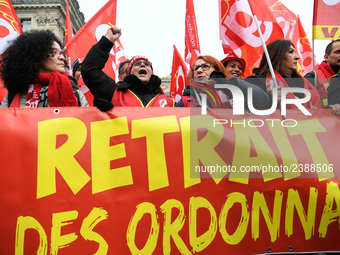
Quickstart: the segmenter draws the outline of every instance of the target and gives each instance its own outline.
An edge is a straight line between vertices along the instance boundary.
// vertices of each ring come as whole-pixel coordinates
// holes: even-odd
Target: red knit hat
[[[236,60],[239,61],[242,67],[242,71],[243,73],[246,67],[246,63],[244,59],[233,55],[234,54],[229,53],[224,59],[220,61],[224,66],[226,66],[228,62],[232,60]]]
[[[140,55],[137,55],[133,57],[129,62],[127,69],[127,74],[130,74],[131,72],[132,67],[135,62],[142,59],[145,60],[150,63],[151,67],[152,71],[153,70],[152,65],[148,58],[145,57]]]

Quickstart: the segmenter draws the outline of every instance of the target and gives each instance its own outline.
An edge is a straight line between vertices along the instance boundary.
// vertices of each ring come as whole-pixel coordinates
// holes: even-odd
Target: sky
[[[120,40],[129,59],[136,55],[145,55],[153,64],[154,73],[160,77],[164,77],[170,75],[173,55],[173,45],[175,45],[184,59],[185,16],[186,0],[173,0],[169,1],[161,0],[117,0],[117,26],[123,31]],[[220,60],[225,56],[219,36],[218,0],[194,0],[194,4],[201,52],[202,55],[211,55]],[[313,7],[313,0],[280,0],[284,5],[297,15],[299,16],[308,38],[312,45],[312,29]],[[80,6],[80,10],[85,16],[85,21],[88,21],[108,0],[101,0],[92,1],[84,0],[78,0]],[[314,51],[318,63],[323,60],[325,47],[331,40],[314,40]]]

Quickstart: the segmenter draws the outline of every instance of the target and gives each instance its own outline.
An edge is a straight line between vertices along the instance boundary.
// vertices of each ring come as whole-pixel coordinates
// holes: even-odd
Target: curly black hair
[[[32,30],[27,32],[26,32],[14,39],[2,55],[2,59],[0,67],[0,76],[9,92],[16,93],[26,91],[28,86],[32,83],[39,71],[42,62],[52,54],[53,41],[57,42],[62,47],[62,43],[58,37],[50,30]]]

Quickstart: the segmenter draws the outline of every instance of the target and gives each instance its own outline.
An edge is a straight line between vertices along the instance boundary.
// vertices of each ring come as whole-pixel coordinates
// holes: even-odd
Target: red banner
[[[177,49],[175,45],[173,45],[174,49],[172,65],[171,79],[170,92],[170,97],[175,98],[176,103],[177,102],[181,99],[182,93],[184,88],[189,85],[189,82],[187,78],[186,79],[187,73],[187,67]]]
[[[313,26],[313,39],[334,40],[340,38],[340,26],[339,28],[340,21],[340,15],[339,17],[340,10],[340,2],[336,0],[314,0]]]
[[[200,54],[200,47],[198,34],[196,18],[195,13],[193,0],[186,0],[186,4],[185,25],[185,62],[189,64],[190,64],[191,67],[194,63],[196,59]]]
[[[253,15],[256,15],[259,22],[259,25],[266,45],[271,42],[277,39],[283,39],[283,33],[281,28],[277,22],[267,4],[264,0],[259,1],[249,0],[231,0],[229,1],[221,0],[221,36],[224,53],[230,53],[246,60],[247,66],[243,75],[245,77],[251,74],[254,67],[258,67],[263,52],[263,48]]]
[[[339,149],[340,144],[333,142],[339,139],[340,119],[328,110],[313,110],[311,116],[305,116],[298,110],[287,111],[287,119],[282,119],[280,111],[266,117],[247,115],[234,118],[231,109],[212,109],[208,115],[192,115],[200,108],[167,108],[115,108],[106,113],[91,108],[76,108],[0,109],[2,121],[0,132],[1,186],[0,254],[133,254],[255,254],[273,252],[290,252],[340,251],[340,243],[334,240],[340,233]]]

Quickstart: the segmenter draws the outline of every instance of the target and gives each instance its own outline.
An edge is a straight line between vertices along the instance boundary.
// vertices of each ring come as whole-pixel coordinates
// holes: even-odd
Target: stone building
[[[10,0],[13,6],[20,21],[23,31],[28,31],[34,29],[49,29],[55,33],[62,41],[64,41],[65,29],[66,5],[66,0]],[[79,4],[77,0],[69,0],[69,9],[70,17],[74,35],[85,23],[85,18],[83,13],[79,9]]]
[[[171,80],[171,76],[166,76],[168,77],[162,77],[161,79],[162,81],[161,86],[163,91],[166,96],[170,96],[170,88]]]

